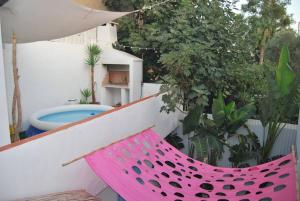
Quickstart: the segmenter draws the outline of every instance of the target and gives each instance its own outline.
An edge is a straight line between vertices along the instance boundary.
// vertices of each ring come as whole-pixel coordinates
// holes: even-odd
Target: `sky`
[[[292,4],[288,6],[288,12],[289,14],[293,14],[293,17],[294,19],[297,23],[294,24],[293,27],[295,30],[298,30],[298,22],[300,22],[300,0],[292,0],[291,3]]]
[[[292,14],[295,22],[292,26],[292,28],[294,28],[297,32],[298,28],[298,22],[300,22],[300,0],[291,0],[291,4],[288,6],[287,10],[289,14]],[[237,4],[240,5],[241,5],[247,2],[247,0],[239,0],[241,1]]]

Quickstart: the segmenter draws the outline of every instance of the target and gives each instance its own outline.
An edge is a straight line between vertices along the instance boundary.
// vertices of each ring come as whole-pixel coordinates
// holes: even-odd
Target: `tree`
[[[132,11],[138,9],[137,7],[139,4],[139,2],[143,3],[143,0],[105,0],[103,1],[105,5],[105,6],[109,8],[110,10],[115,11]]]
[[[157,40],[153,40],[151,37],[152,32],[159,31],[164,25],[164,23],[168,18],[172,10],[176,9],[172,5],[177,3],[171,2],[168,3],[156,8],[151,10],[145,10],[147,11],[133,13],[118,20],[119,25],[118,30],[118,37],[119,43],[125,45],[129,46],[142,47],[149,47],[149,49],[143,48],[144,49],[138,48],[123,47],[118,45],[115,47],[120,49],[143,59],[143,73],[144,77],[143,78],[144,82],[157,82],[160,78],[160,76],[167,73],[165,69],[161,68],[161,65],[158,61],[160,57],[160,45]],[[139,10],[148,5],[152,5],[154,3],[149,0],[123,0],[119,1],[115,0],[106,0],[105,3],[109,9],[118,11]],[[168,10],[168,12],[164,11]]]
[[[296,34],[295,30],[288,29],[287,30],[283,30],[275,34],[274,36],[269,42],[266,49],[266,59],[267,59],[274,63],[274,64],[278,62],[280,54],[280,51],[285,45],[288,46],[290,53],[290,58],[291,66],[296,72],[300,72],[300,36]]]
[[[289,26],[292,22],[291,16],[288,15],[286,8],[289,3],[290,5],[290,0],[248,0],[248,3],[242,6],[242,10],[246,13],[249,25],[252,29],[258,40],[257,48],[259,52],[258,60],[259,58],[259,64],[262,64],[264,61],[266,45],[269,40],[273,37],[276,32],[280,30]]]
[[[179,0],[177,1],[172,1],[141,13],[136,13],[119,21],[120,25],[119,31],[120,43],[131,46],[146,47],[156,48],[153,50],[141,50],[137,48],[125,48],[125,51],[132,53],[144,59],[144,70],[156,73],[160,75],[160,80],[165,84],[162,90],[168,93],[162,97],[166,104],[162,110],[173,111],[179,105],[183,106],[184,111],[198,104],[205,106],[211,102],[215,91],[222,90],[227,87],[226,80],[226,68],[234,66],[240,67],[253,62],[253,58],[250,53],[254,49],[255,43],[249,36],[250,31],[242,16],[232,11],[234,6],[231,1],[205,0]],[[145,5],[151,5],[151,1],[138,1],[137,7],[141,8]]]
[[[160,30],[155,37],[162,43],[160,61],[169,73],[162,78],[165,83],[163,90],[168,93],[163,96],[163,100],[168,104],[163,109],[167,111],[174,111],[175,107],[179,105],[183,106],[183,110],[189,110],[197,105],[208,106],[211,102],[213,97],[218,90],[223,91],[226,86],[226,69],[231,66],[242,66],[246,63],[252,60],[251,56],[252,42],[245,33],[249,31],[242,17],[231,10],[234,5],[227,1],[222,2],[215,0],[211,1],[181,1],[177,7],[178,7],[165,30]]]
[[[17,34],[13,33],[12,42],[13,46],[12,47],[12,51],[13,59],[12,57],[13,68],[14,88],[13,94],[12,109],[12,121],[13,127],[14,139],[13,141],[15,142],[20,140],[20,136],[19,135],[21,131],[22,127],[22,111],[21,98],[19,80],[20,76],[19,75],[17,64],[17,40],[16,35]]]
[[[97,65],[100,59],[101,50],[99,46],[95,44],[94,44],[87,46],[87,50],[88,56],[85,61],[87,65],[91,66],[90,67],[91,73],[91,83],[92,99],[92,103],[96,103],[95,91],[95,87],[94,70],[95,66]]]

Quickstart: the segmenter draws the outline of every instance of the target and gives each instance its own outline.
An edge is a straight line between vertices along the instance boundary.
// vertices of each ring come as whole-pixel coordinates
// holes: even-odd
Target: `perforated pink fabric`
[[[296,201],[296,180],[295,167],[296,163],[294,158],[291,154],[272,162],[261,165],[243,169],[214,167],[201,162],[196,161],[186,156],[164,141],[161,137],[151,130],[147,130],[139,134],[105,148],[86,157],[86,160],[95,173],[117,192],[127,201],[157,201],[161,200],[172,201],[276,201]]]

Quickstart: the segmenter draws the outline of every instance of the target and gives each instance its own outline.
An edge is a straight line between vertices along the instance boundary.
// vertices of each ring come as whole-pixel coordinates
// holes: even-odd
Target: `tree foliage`
[[[273,63],[277,63],[279,59],[280,53],[281,48],[285,45],[289,47],[290,53],[290,60],[291,66],[295,71],[300,72],[300,36],[296,34],[296,32],[292,30],[288,29],[289,30],[283,30],[275,34],[275,35],[269,42],[267,46],[266,53],[266,59],[270,60]]]
[[[234,100],[238,106],[254,101],[263,93],[265,73],[261,66],[254,65],[259,58],[264,56],[264,50],[268,40],[278,31],[291,23],[291,18],[286,12],[287,0],[249,0],[242,8],[244,15],[233,12],[235,8],[235,1],[201,0],[175,0],[149,10],[132,14],[119,20],[119,42],[124,45],[140,47],[150,47],[149,49],[125,48],[126,51],[144,59],[144,82],[155,82],[159,81],[165,84],[161,90],[167,93],[162,97],[166,104],[161,110],[174,111],[176,107],[187,111],[197,105],[208,106],[206,111],[211,111],[212,98],[216,91],[222,91],[229,101]],[[106,0],[106,5],[113,10],[136,10],[157,3],[157,1],[147,0]],[[257,55],[256,50],[263,51],[262,55]]]
[[[149,47],[157,49],[155,50],[142,51],[133,48],[130,51],[144,58],[144,70],[153,72],[161,75],[161,80],[166,84],[162,90],[168,92],[163,98],[167,104],[162,109],[168,111],[173,111],[177,105],[183,105],[185,111],[197,104],[206,106],[213,95],[213,92],[226,87],[226,69],[234,65],[242,66],[253,59],[250,54],[254,47],[254,43],[248,36],[249,29],[242,16],[233,12],[232,9],[234,6],[231,1],[205,0],[178,0],[144,12],[120,20],[120,43],[127,44],[132,46]],[[152,1],[144,1],[143,5],[150,5]],[[131,2],[136,5],[132,0]]]
[[[257,48],[259,52],[258,58],[259,60],[259,64],[263,64],[265,55],[265,49],[268,41],[273,37],[275,33],[289,26],[292,22],[291,16],[287,14],[287,7],[290,3],[290,0],[249,0],[246,4],[242,6],[242,10],[246,13],[248,23],[252,30],[251,36],[256,37],[257,43]]]

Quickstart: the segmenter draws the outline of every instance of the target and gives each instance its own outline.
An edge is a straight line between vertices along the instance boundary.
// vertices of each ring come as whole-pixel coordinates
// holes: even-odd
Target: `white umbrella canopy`
[[[74,1],[72,0],[10,0],[0,8],[0,18],[2,25],[2,37],[5,42],[10,42],[12,37],[13,32],[15,32],[17,36],[17,42],[22,43],[46,40],[50,40],[64,37],[76,34],[90,29],[114,20],[128,14],[130,12],[113,12],[95,9],[78,4],[79,0]]]

